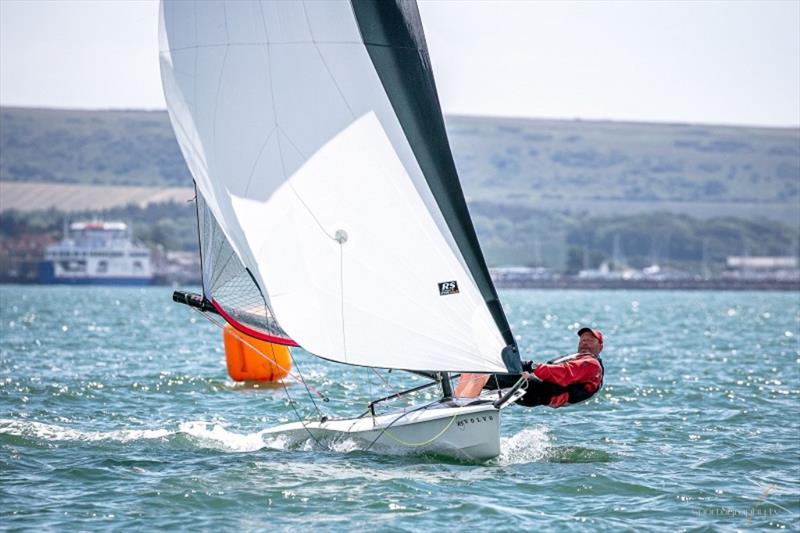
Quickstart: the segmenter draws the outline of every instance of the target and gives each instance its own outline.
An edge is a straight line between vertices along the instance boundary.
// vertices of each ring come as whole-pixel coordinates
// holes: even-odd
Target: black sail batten
[[[464,197],[447,136],[417,4],[412,0],[350,0],[362,39],[383,86],[434,197],[480,292],[507,346],[503,351],[503,360],[509,372],[522,372],[515,341],[488,270]]]

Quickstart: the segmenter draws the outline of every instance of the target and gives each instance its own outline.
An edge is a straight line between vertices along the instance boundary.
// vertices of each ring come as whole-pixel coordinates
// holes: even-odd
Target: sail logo
[[[459,292],[458,286],[456,280],[438,283],[439,290],[440,296],[443,296],[453,294],[458,294]]]
[[[493,415],[481,415],[462,419],[457,421],[457,427],[463,431],[467,425],[479,423],[483,423],[494,420]]]

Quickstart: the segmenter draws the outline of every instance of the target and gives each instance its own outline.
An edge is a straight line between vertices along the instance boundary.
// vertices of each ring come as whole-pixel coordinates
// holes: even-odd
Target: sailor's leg
[[[526,392],[516,403],[523,406],[532,407],[542,405],[548,405],[550,398],[552,395],[552,389],[548,384],[534,377],[529,377]]]
[[[455,397],[463,397],[467,398],[478,397],[483,387],[490,378],[490,374],[483,374],[465,373],[460,376],[460,378],[454,393]]]

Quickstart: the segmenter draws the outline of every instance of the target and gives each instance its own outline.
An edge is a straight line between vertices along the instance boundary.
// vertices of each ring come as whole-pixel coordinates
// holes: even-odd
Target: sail
[[[202,195],[197,194],[197,212],[203,287],[203,295],[226,320],[238,329],[251,336],[274,343],[292,346],[297,345],[282,329],[277,322],[271,309],[266,302],[264,296],[249,270],[244,265],[233,250],[224,234],[211,213]]]
[[[160,15],[160,52],[163,86],[173,127],[205,210],[260,296],[273,331],[321,357],[350,364],[390,368],[485,372],[515,371],[519,368],[513,338],[492,284],[466,206],[448,144],[416,4],[412,2],[314,1],[215,1],[189,2],[164,0]]]

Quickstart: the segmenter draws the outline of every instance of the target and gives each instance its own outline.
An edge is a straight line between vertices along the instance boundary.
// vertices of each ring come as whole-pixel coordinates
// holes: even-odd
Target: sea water
[[[0,294],[0,528],[53,529],[133,529],[176,528],[246,530],[295,530],[304,526],[337,530],[422,530],[445,527],[466,530],[560,530],[800,528],[800,299],[797,293],[758,292],[504,291],[500,295],[524,356],[540,362],[575,350],[579,325],[597,326],[605,333],[605,387],[590,402],[560,409],[511,407],[502,413],[502,456],[482,464],[469,464],[435,456],[378,453],[352,442],[290,444],[262,436],[265,428],[300,417],[353,415],[364,411],[367,402],[396,388],[422,383],[408,376],[334,364],[295,350],[296,368],[318,393],[309,392],[293,378],[284,387],[235,384],[226,375],[220,329],[199,313],[170,301],[170,288],[141,289],[2,286]],[[433,390],[419,392],[412,401],[431,401]]]

